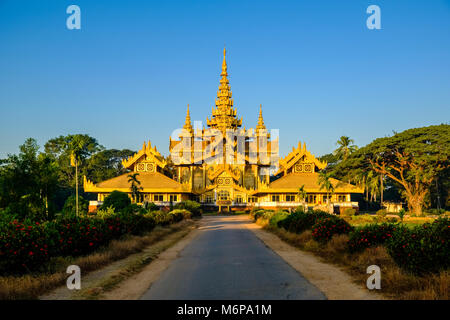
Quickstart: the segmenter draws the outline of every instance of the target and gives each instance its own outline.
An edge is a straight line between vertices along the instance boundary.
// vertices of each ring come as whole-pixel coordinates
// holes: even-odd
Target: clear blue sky
[[[301,139],[316,156],[332,151],[339,136],[348,134],[360,147],[373,140],[404,129],[448,122],[450,117],[450,1],[438,0],[302,1],[142,1],[42,0],[38,1],[0,0],[0,158],[18,151],[18,147],[28,137],[35,137],[42,146],[50,138],[71,133],[86,133],[95,137],[104,147],[139,149],[144,140],[151,140],[164,154],[168,153],[169,134],[176,128],[182,126],[185,116],[186,104],[190,104],[192,120],[204,120],[210,115],[218,87],[223,47],[226,43],[231,87],[235,105],[247,128],[255,127],[261,102],[267,127],[280,129],[280,151],[283,156]],[[382,30],[367,30],[366,25],[366,8],[372,3],[381,7]],[[66,29],[66,9],[72,3],[81,7],[82,30]]]

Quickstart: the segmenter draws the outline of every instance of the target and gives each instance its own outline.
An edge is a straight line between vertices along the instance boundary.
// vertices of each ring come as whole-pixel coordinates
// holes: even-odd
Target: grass
[[[347,250],[348,235],[336,235],[325,245],[319,243],[312,238],[312,234],[310,230],[305,231],[300,234],[289,232],[284,229],[268,225],[267,221],[260,219],[256,222],[267,230],[272,232],[289,244],[318,256],[326,262],[340,266],[359,284],[365,285],[368,276],[366,272],[366,268],[371,265],[378,265],[381,269],[381,293],[388,298],[395,299],[433,300],[437,299],[444,300],[449,300],[450,284],[450,272],[446,271],[439,274],[432,274],[424,276],[417,276],[408,273],[397,266],[383,246],[368,248],[360,253],[349,253]]]
[[[126,257],[134,253],[139,252],[148,246],[159,241],[168,235],[185,228],[193,222],[188,221],[182,221],[175,224],[163,227],[159,226],[143,236],[127,236],[121,239],[111,241],[108,246],[102,248],[91,254],[84,256],[75,258],[69,257],[60,257],[52,259],[47,266],[46,272],[42,273],[19,276],[14,276],[0,277],[0,300],[35,299],[49,291],[59,286],[64,285],[67,278],[66,269],[68,265],[78,265],[84,274],[98,269],[112,262]]]

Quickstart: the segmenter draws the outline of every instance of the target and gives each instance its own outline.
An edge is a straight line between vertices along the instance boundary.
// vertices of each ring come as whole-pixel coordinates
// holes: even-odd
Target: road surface
[[[140,299],[178,299],[182,300],[211,299],[248,299],[262,300],[267,299],[286,300],[307,300],[326,299],[325,295],[321,292],[255,236],[252,231],[245,227],[252,222],[245,216],[205,216],[202,220],[197,236],[185,247],[178,258],[172,262],[162,275]]]

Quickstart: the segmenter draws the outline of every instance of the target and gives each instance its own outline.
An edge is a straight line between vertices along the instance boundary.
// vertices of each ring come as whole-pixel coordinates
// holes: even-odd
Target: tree
[[[351,154],[357,150],[357,146],[354,145],[354,140],[350,138],[347,136],[341,136],[337,142],[336,144],[338,145],[338,149],[335,150],[333,154],[337,156],[339,160],[346,160]]]
[[[130,188],[133,200],[136,202],[139,202],[140,190],[144,189],[139,185],[141,184],[137,177],[140,174],[138,173],[128,174],[128,182],[131,183],[131,187]]]
[[[432,186],[433,181],[442,173],[449,168],[450,146],[450,125],[443,125],[432,126],[406,130],[391,137],[381,138],[377,139],[359,151],[361,154],[376,172],[386,176],[400,185],[403,189],[403,195],[407,201],[409,209],[417,215],[422,215],[424,199]]]
[[[320,171],[318,177],[318,183],[320,187],[321,190],[324,189],[326,190],[327,198],[327,203],[329,203],[329,193],[333,193],[334,191],[334,187],[331,182],[332,174],[333,173],[322,171]]]
[[[62,212],[66,215],[77,215],[76,202],[76,196],[73,195],[68,197],[64,205]],[[79,211],[85,214],[87,214],[89,205],[89,201],[85,200],[81,195],[78,200],[79,202],[78,207],[79,205]]]
[[[79,184],[78,180],[79,170],[79,166],[85,162],[83,161],[93,154],[103,149],[103,147],[99,145],[96,139],[84,134],[77,134],[73,135],[63,136],[49,140],[45,145],[45,152],[57,159],[60,169],[61,180],[65,182],[66,186],[71,186],[75,185],[76,198],[78,199],[78,193]],[[70,166],[75,167],[75,174],[73,174],[73,170]],[[77,204],[75,208],[79,208]]]
[[[29,138],[19,147],[20,151],[18,155],[9,155],[8,158],[3,160],[0,169],[0,207],[8,210],[11,214],[16,215],[20,218],[24,218],[29,217],[35,219],[50,219],[53,211],[52,201],[56,192],[58,182],[57,167],[52,158],[39,153],[39,147],[35,139]]]
[[[117,191],[113,191],[106,197],[100,209],[105,210],[110,207],[114,208],[116,212],[118,212],[125,209],[131,205],[131,201],[127,194],[123,192]]]
[[[133,155],[135,152],[131,150],[127,149],[120,150],[116,149],[108,149],[106,150],[102,150],[94,154],[92,154],[90,158],[86,160],[86,175],[89,179],[95,183],[116,177],[127,172],[127,169],[123,167],[122,162],[125,159]]]
[[[300,201],[301,202],[305,200],[307,196],[307,193],[304,188],[305,188],[305,185],[302,185],[298,190],[298,198]]]
[[[96,153],[103,150],[105,148],[99,144],[96,139],[84,134],[76,134],[74,135],[61,136],[49,140],[45,145],[45,152],[55,158],[58,164],[59,168],[60,179],[62,186],[71,187],[71,188],[75,187],[75,175],[76,173],[70,165],[70,161],[73,154],[80,164],[79,171],[80,175],[85,175],[89,177],[87,170],[87,162],[86,160]]]

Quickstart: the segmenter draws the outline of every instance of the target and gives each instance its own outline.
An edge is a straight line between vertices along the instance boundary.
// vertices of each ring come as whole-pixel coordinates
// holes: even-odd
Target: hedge
[[[3,219],[0,222],[0,274],[12,274],[36,271],[52,257],[63,256],[76,256],[88,254],[102,246],[107,245],[112,239],[116,239],[126,234],[138,235],[151,230],[158,224],[164,225],[180,221],[189,215],[186,210],[175,210],[169,213],[159,212],[153,212],[145,215],[130,213],[126,214],[120,213],[103,218],[97,217],[78,217],[61,218],[53,221],[42,223],[29,220],[23,221]]]
[[[392,224],[384,223],[382,224],[370,224],[363,227],[356,228],[350,235],[348,246],[350,252],[354,252],[361,251],[369,247],[385,244],[386,241],[392,237],[394,232],[396,229],[396,225]]]

